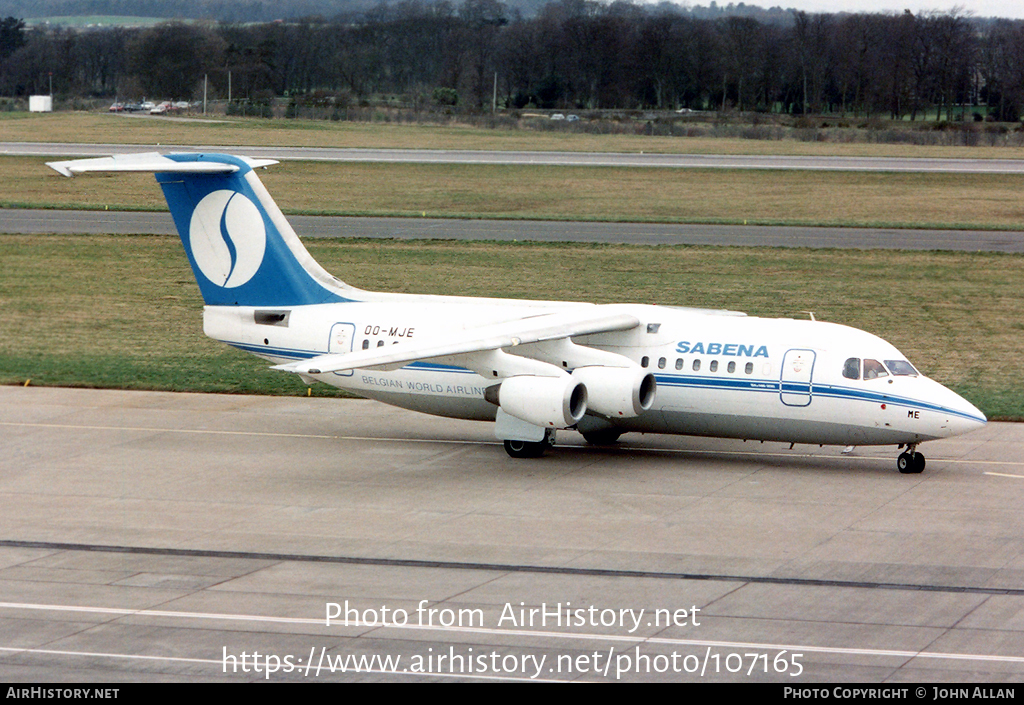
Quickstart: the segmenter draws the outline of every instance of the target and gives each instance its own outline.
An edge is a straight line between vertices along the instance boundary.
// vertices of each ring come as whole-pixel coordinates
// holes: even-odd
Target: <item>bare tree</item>
[[[132,64],[144,91],[150,96],[182,98],[191,97],[196,86],[202,82],[204,73],[223,67],[224,42],[219,35],[204,27],[179,23],[168,23],[157,26],[141,35],[131,48]]]

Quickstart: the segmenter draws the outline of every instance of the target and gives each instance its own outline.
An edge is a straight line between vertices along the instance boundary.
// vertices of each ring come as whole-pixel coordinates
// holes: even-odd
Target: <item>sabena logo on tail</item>
[[[236,191],[223,189],[209,193],[196,205],[191,218],[189,232],[189,245],[198,268],[206,278],[216,285],[225,288],[236,288],[246,283],[256,274],[263,262],[267,241],[266,229],[262,215],[256,205],[245,195]]]

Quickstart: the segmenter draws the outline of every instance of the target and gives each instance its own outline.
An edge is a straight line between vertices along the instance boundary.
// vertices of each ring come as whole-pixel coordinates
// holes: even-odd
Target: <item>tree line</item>
[[[1019,121],[1024,107],[1024,21],[972,18],[959,11],[891,14],[812,14],[794,11],[775,21],[745,16],[698,18],[672,5],[642,6],[626,2],[601,3],[588,0],[552,0],[528,18],[495,0],[465,0],[460,4],[407,0],[346,17],[252,24],[166,23],[147,29],[110,28],[75,31],[58,28],[29,30],[15,17],[0,21],[0,92],[8,97],[47,92],[50,78],[58,96],[196,98],[207,75],[210,96],[257,102],[276,96],[316,96],[331,103],[387,99],[419,107],[447,103],[471,111],[488,111],[494,101],[507,108],[730,110],[951,120],[976,113],[1004,121]]]

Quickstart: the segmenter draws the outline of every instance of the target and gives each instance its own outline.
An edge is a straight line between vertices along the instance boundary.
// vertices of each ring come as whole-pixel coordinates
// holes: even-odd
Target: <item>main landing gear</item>
[[[555,430],[546,428],[544,439],[537,442],[513,440],[504,440],[503,445],[508,455],[514,458],[537,458],[542,456],[546,450],[555,445]],[[608,446],[615,444],[624,431],[614,428],[581,432],[585,440],[591,445]]]
[[[608,446],[615,444],[624,431],[614,428],[582,432],[580,433],[589,445]]]
[[[555,442],[555,431],[552,429],[545,429],[545,435],[543,440],[537,442],[513,440],[504,440],[503,443],[506,453],[513,458],[540,458],[548,448],[553,446]]]
[[[925,468],[926,463],[924,455],[916,451],[916,444],[911,444],[907,446],[907,450],[899,455],[897,461],[897,465],[898,469],[901,474],[920,474]]]

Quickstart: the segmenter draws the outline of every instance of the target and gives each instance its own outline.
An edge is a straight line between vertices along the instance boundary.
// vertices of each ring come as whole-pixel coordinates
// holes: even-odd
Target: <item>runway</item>
[[[115,153],[160,152],[210,152],[239,154],[255,158],[342,162],[520,165],[655,168],[751,169],[936,173],[989,174],[1024,174],[1024,160],[1010,159],[855,157],[689,154],[591,152],[394,149],[370,149],[230,145],[205,145],[113,144],[0,142],[0,155],[37,156],[63,158],[108,156]]]
[[[661,224],[544,221],[300,216],[287,217],[300,237],[488,240],[493,241],[582,242],[609,244],[751,246],[871,249],[896,249],[1024,252],[1024,231],[984,231],[727,225]],[[20,234],[177,234],[169,212],[133,212],[0,209],[0,232]]]
[[[6,681],[251,680],[434,680],[727,681],[912,683],[955,682],[1019,683],[1024,675],[1024,459],[1024,427],[996,422],[968,436],[923,445],[929,466],[922,476],[902,476],[895,471],[895,449],[859,449],[848,457],[831,448],[630,435],[615,449],[589,449],[573,432],[561,432],[559,446],[537,462],[508,459],[486,424],[435,419],[368,401],[8,387],[0,387],[0,503],[0,675]],[[353,619],[324,624],[328,610],[343,612],[347,601]]]

